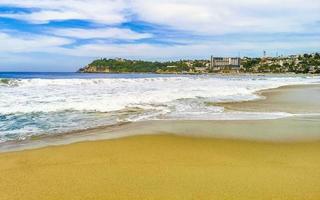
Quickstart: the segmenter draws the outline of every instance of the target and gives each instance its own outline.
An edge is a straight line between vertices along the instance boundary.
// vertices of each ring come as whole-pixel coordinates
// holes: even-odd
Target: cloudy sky
[[[93,59],[103,57],[121,57],[133,59],[160,60],[170,60],[196,58],[207,58],[212,54],[219,56],[260,56],[265,49],[269,55],[293,54],[320,51],[320,0],[315,0],[0,0],[0,71],[73,71],[89,62]]]

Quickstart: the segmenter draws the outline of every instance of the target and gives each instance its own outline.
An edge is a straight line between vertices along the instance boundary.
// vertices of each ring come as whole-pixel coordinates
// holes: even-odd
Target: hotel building
[[[215,57],[211,56],[210,64],[211,68],[211,69],[215,70],[226,69],[238,69],[240,68],[241,60],[239,57]]]

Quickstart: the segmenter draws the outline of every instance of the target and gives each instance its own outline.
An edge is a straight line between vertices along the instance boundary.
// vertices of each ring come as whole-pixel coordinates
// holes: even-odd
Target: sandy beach
[[[292,144],[276,144],[243,141],[180,137],[164,135],[162,136],[139,136],[114,140],[96,141],[15,153],[0,154],[0,168],[1,174],[0,183],[1,199],[53,199],[154,199],[291,199],[320,199],[320,142]]]
[[[254,101],[238,102],[224,103],[218,104],[230,110],[249,111],[272,112],[278,112],[301,113],[299,114],[308,113],[320,113],[320,86],[317,84],[313,85],[299,85],[287,86],[274,89],[261,91],[256,94],[266,97],[260,100]]]
[[[19,199],[60,199],[202,199],[320,199],[320,125],[318,116],[306,116],[302,116],[273,120],[221,121],[183,121],[147,122],[126,125],[123,130],[118,130],[119,134],[129,132],[133,135],[140,132],[142,135],[107,140],[91,141],[86,141],[65,145],[46,147],[37,149],[3,153],[0,154],[0,199],[10,200]],[[239,110],[262,111],[273,110],[288,111],[295,113],[317,112],[320,102],[316,100],[319,96],[319,84],[309,86],[290,86],[262,92],[266,99],[252,102],[246,102],[224,105],[230,110]],[[103,130],[89,130],[86,134],[90,135]]]

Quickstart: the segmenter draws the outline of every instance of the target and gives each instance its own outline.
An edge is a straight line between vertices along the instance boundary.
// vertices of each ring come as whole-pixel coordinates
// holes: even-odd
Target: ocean
[[[275,88],[286,85],[309,84],[320,83],[320,77],[307,75],[300,76],[292,75],[173,75],[147,74],[92,74],[70,73],[9,73],[1,72],[0,77],[0,143],[15,140],[24,140],[36,136],[46,134],[50,135],[79,130],[105,125],[112,125],[125,122],[156,120],[232,120],[263,119],[274,119],[292,116],[294,113],[274,112],[263,113],[251,112],[226,112],[223,107],[216,106],[212,103],[246,101],[263,98],[255,93],[261,90]]]

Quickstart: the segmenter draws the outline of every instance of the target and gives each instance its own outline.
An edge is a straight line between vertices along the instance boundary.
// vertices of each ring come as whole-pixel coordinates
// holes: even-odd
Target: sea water
[[[291,116],[291,113],[275,112],[271,113],[225,112],[223,107],[213,106],[212,103],[221,102],[247,101],[262,98],[255,93],[258,91],[288,85],[320,83],[320,76],[300,76],[276,75],[272,76],[244,75],[234,75],[230,76],[220,75],[170,75],[148,74],[91,74],[69,73],[0,73],[0,142],[11,140],[23,140],[35,136],[45,134],[54,134],[83,129],[104,125],[112,125],[117,123],[148,120],[164,120],[169,119],[182,120],[234,120],[257,119],[273,119]]]

